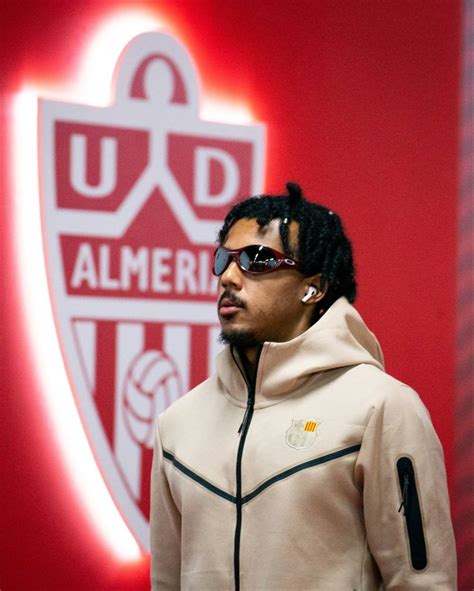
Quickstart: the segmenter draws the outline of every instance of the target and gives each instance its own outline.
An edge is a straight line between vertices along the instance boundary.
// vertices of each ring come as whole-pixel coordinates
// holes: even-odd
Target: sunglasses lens
[[[281,262],[281,257],[270,248],[260,245],[249,245],[241,250],[233,251],[231,255],[225,247],[219,247],[215,252],[214,256],[213,273],[219,277],[225,271],[233,257],[238,253],[238,264],[244,271],[252,273],[267,273],[278,267]]]
[[[214,257],[214,265],[213,270],[214,274],[219,276],[223,273],[228,265],[229,261],[231,257],[225,248],[219,247],[216,251]]]
[[[240,255],[240,263],[243,269],[250,272],[257,273],[267,272],[269,271],[278,265],[278,261],[271,249],[263,246],[252,245],[246,248]]]

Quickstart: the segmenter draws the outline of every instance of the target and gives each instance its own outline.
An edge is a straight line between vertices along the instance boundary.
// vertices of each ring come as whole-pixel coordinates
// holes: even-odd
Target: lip
[[[224,297],[219,303],[218,309],[221,316],[230,316],[234,314],[243,309],[243,306],[236,302],[233,298]]]
[[[231,305],[227,306],[222,304],[219,308],[219,314],[222,316],[230,316],[243,309],[241,306]]]

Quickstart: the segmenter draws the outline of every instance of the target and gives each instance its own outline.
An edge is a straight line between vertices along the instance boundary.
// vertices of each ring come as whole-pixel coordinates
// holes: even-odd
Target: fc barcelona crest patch
[[[321,421],[310,418],[311,419],[292,419],[292,423],[290,427],[286,432],[286,442],[291,447],[298,450],[311,447],[315,442]]]

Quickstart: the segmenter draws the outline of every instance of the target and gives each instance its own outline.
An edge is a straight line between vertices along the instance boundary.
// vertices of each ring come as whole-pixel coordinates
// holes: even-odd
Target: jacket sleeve
[[[415,392],[408,388],[397,384],[381,406],[373,409],[364,436],[356,467],[356,479],[363,489],[364,516],[369,549],[379,568],[386,589],[393,591],[427,590],[434,591],[456,591],[456,560],[454,536],[451,521],[443,452],[426,409]]]
[[[180,589],[181,522],[181,515],[173,499],[164,468],[164,461],[159,429],[157,429],[154,452],[151,480],[150,542],[151,550],[151,587],[153,591],[175,591]]]

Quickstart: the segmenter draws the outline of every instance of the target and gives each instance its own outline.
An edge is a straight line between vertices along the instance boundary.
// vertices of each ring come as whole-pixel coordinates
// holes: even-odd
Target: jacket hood
[[[255,397],[256,407],[271,404],[287,397],[303,386],[304,382],[320,372],[362,364],[369,364],[383,370],[383,356],[381,348],[375,336],[367,327],[358,312],[345,297],[341,297],[329,308],[319,321],[302,334],[287,342],[264,342],[259,360],[255,386]],[[227,346],[217,357],[217,374],[227,394],[239,405],[245,405],[247,400],[247,385],[235,350]]]

